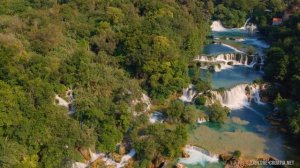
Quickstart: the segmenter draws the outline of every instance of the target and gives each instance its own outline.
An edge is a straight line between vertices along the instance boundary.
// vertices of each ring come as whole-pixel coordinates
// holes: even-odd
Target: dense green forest
[[[272,17],[281,17],[284,10],[290,5],[297,3],[297,0],[214,0],[215,5],[213,19],[217,20],[221,20],[224,26],[229,27],[241,27],[245,24],[246,18],[251,18],[251,21],[255,23],[260,27],[265,26],[272,24]]]
[[[194,123],[199,116],[204,116],[203,112],[194,106],[173,99],[177,94],[190,83],[194,84],[196,92],[205,92],[211,89],[210,82],[199,79],[199,69],[195,67],[193,75],[189,75],[188,66],[193,57],[199,53],[210,31],[209,27],[211,18],[221,20],[226,27],[241,27],[247,18],[252,16],[252,21],[258,24],[262,33],[270,41],[274,41],[267,55],[265,68],[266,80],[273,83],[267,93],[274,101],[281,116],[286,120],[291,131],[296,134],[300,134],[300,76],[299,39],[296,35],[300,33],[300,16],[294,16],[282,26],[270,27],[271,17],[282,16],[282,11],[295,1],[273,0],[264,1],[256,0],[97,0],[0,0],[0,168],[33,168],[44,167],[51,168],[70,167],[76,161],[85,160],[79,150],[88,149],[109,154],[116,152],[116,145],[123,142],[136,150],[135,167],[157,166],[165,160],[178,157],[187,140],[186,125]],[[154,104],[162,107],[167,123],[149,124],[147,105],[142,98],[144,94],[149,96]],[[212,122],[224,122],[229,112],[228,108],[223,108],[219,102],[207,107],[208,116]],[[59,106],[55,96],[68,100],[66,91],[72,89],[75,98],[69,106],[74,110],[74,114],[70,114],[67,107]],[[206,96],[199,96],[194,102],[200,107],[206,103]],[[273,9],[266,15],[265,11],[269,8]],[[164,106],[167,100],[168,106]]]
[[[179,91],[190,82],[188,75],[188,63],[199,51],[209,30],[209,26],[211,3],[205,1],[189,0],[172,1],[168,0],[71,0],[0,0],[0,7],[0,167],[18,167],[22,168],[47,167],[51,168],[70,167],[73,162],[84,160],[77,149],[83,148],[95,150],[107,153],[114,151],[116,144],[129,137],[137,152],[137,158],[141,161],[136,163],[137,167],[147,166],[151,162],[161,158],[178,156],[180,147],[184,146],[186,139],[185,126],[168,127],[165,123],[155,126],[147,125],[148,120],[142,112],[146,108],[143,103],[132,103],[141,98],[143,93],[148,94],[154,101],[161,102],[175,92]],[[66,99],[65,93],[69,88],[73,89],[75,98],[74,103],[75,115],[68,115],[68,108],[55,105],[55,94]],[[181,119],[175,122],[189,122],[192,116],[181,114]],[[193,110],[188,107],[185,111]],[[150,138],[141,138],[142,135]],[[173,143],[170,139],[177,140]]]
[[[300,30],[299,24],[300,20],[300,15],[298,14],[293,16],[281,26],[273,27],[264,27],[264,34],[268,39],[273,41],[271,48],[267,52],[265,63],[265,75],[267,80],[273,83],[272,87],[268,89],[267,94],[274,100],[275,104],[278,108],[279,113],[286,122],[292,132],[296,134],[300,134],[300,99],[299,95],[300,91],[300,56],[299,54],[300,50],[299,46],[300,42],[299,36]]]

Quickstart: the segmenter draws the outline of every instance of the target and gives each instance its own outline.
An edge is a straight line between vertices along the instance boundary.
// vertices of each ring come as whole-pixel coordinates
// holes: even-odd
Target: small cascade
[[[231,31],[245,33],[251,32],[249,33],[255,32],[255,31],[257,28],[257,26],[253,24],[249,25],[251,26],[248,25],[251,19],[252,18],[248,18],[242,27],[238,28],[225,28],[220,21],[213,21],[211,26],[211,30],[215,32],[233,32]]]
[[[214,31],[219,32],[226,31],[229,29],[224,28],[221,22],[219,21],[213,21],[212,25],[211,26],[211,30]]]
[[[234,87],[229,90],[226,90],[221,93],[216,91],[212,91],[213,95],[214,95],[216,100],[220,101],[222,105],[227,107],[231,109],[239,109],[249,105],[252,100],[259,104],[261,104],[262,103],[260,99],[259,91],[259,87],[256,85],[241,84]]]
[[[135,154],[136,153],[134,149],[131,149],[130,152],[123,156],[122,157],[120,162],[118,163],[111,158],[106,156],[104,153],[93,153],[90,149],[89,152],[91,159],[86,163],[76,162],[72,164],[72,168],[88,168],[92,163],[98,159],[102,159],[102,161],[104,161],[106,166],[114,166],[116,168],[121,168],[125,166],[128,162]]]
[[[179,99],[183,101],[184,102],[192,102],[193,100],[193,99],[197,93],[194,89],[194,87],[191,83],[188,88],[183,89],[183,94]]]
[[[74,101],[74,97],[73,90],[72,89],[68,89],[66,93],[66,95],[69,99],[69,107],[68,105],[69,109],[69,113],[67,114],[71,115],[75,113]]]
[[[212,66],[214,67],[214,71],[218,72],[225,69],[231,68],[236,65],[242,65],[248,67],[252,67],[257,64],[258,56],[256,55],[252,56],[249,56],[245,54],[235,54],[231,53],[233,54],[222,54],[215,56],[197,56],[193,61],[200,62],[200,68],[205,69],[207,69]],[[251,60],[251,63],[249,65],[249,60]]]
[[[252,87],[253,99],[257,104],[263,105],[267,104],[261,101],[260,93],[260,89],[258,85],[252,85],[251,89]]]
[[[141,101],[147,105],[146,107],[146,111],[149,111],[151,108],[151,102],[149,96],[147,96],[147,95],[143,93],[142,96]]]
[[[157,112],[153,112],[150,117],[149,119],[150,123],[155,123],[160,122],[158,123],[163,123],[163,122],[165,118],[163,114],[164,113],[159,112],[155,111]]]
[[[67,96],[68,100],[66,100],[62,98],[56,94],[55,97],[55,101],[56,105],[65,107],[69,109],[69,113],[67,114],[71,115],[75,113],[74,100],[74,96],[73,91],[72,89],[68,89],[66,92],[66,98]]]
[[[130,152],[122,157],[120,163],[117,163],[116,168],[121,168],[125,166],[126,163],[127,165],[127,163],[135,154],[136,153],[134,149],[131,149]]]
[[[55,99],[56,103],[58,106],[62,106],[68,108],[69,107],[69,103],[65,100],[59,96],[57,95],[55,95]]]
[[[248,18],[243,26],[244,27],[239,28],[242,29],[246,30],[246,28],[248,24],[251,19],[252,18]]]
[[[142,97],[139,99],[132,100],[131,104],[132,104],[133,107],[136,106],[137,105],[140,103],[144,104],[146,106],[141,110],[143,111],[137,111],[133,108],[133,114],[136,116],[142,114],[140,113],[145,113],[149,111],[150,111],[151,107],[152,103],[151,105],[151,101],[149,97],[150,96],[145,95],[147,94],[142,93]]]
[[[189,157],[187,158],[182,158],[179,160],[179,164],[180,163],[188,165],[192,165],[201,164],[203,166],[204,166],[208,163],[215,163],[219,161],[218,156],[219,155],[214,155],[203,149],[198,147],[192,146],[186,146],[184,150],[189,154]]]
[[[78,162],[74,162],[76,163],[73,163],[71,168],[87,168],[88,166],[89,165],[84,163]]]
[[[197,121],[198,124],[200,124],[210,121],[204,118],[198,118]]]

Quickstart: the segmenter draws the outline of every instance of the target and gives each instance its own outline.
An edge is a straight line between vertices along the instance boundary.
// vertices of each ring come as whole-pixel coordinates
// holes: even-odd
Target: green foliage
[[[290,129],[292,133],[296,134],[300,134],[300,120],[299,116],[300,112],[300,106],[299,102],[296,102],[289,99],[285,99],[280,96],[280,94],[278,94],[278,95],[274,101],[274,103],[278,109],[278,110],[280,114],[287,122],[287,124]]]
[[[234,151],[233,156],[233,157],[238,159],[239,158],[241,157],[241,152],[237,150],[238,151]]]
[[[195,104],[198,105],[205,105],[206,103],[206,97],[204,96],[200,96],[195,99]]]
[[[202,113],[202,112],[197,109],[196,108],[195,106],[191,105],[187,105],[182,102],[183,101],[176,100],[175,101],[171,101],[170,106],[166,111],[167,117],[168,115],[168,120],[169,122],[178,123],[195,123],[197,119]]]
[[[142,0],[126,1],[62,0],[1,0],[0,5],[0,132],[0,167],[69,167],[72,162],[80,160],[78,148],[95,148],[102,152],[110,152],[115,150],[115,145],[123,140],[129,130],[147,123],[146,115],[133,116],[133,111],[144,111],[145,107],[142,103],[132,103],[140,100],[143,88],[153,98],[162,100],[186,86],[190,80],[187,74],[187,62],[198,53],[209,30],[209,13],[206,7],[212,12],[213,5],[211,1],[206,3],[195,0],[191,0],[183,4],[176,1]],[[55,93],[67,100],[64,92],[69,88],[73,89],[75,98],[74,102],[75,114],[71,116],[67,115],[69,109],[55,105]],[[178,142],[168,143],[160,151],[164,156],[171,157],[177,156],[184,140]],[[189,107],[179,116],[180,121],[189,122],[194,120],[193,109]],[[177,128],[169,133],[169,129],[164,128],[166,135],[172,137],[187,138]],[[141,165],[147,165],[149,158]]]
[[[222,106],[220,102],[217,102],[208,107],[208,113],[210,121],[215,122],[224,123],[227,118],[228,115],[230,111],[229,108],[225,107]]]
[[[187,138],[187,131],[184,126],[180,125],[175,128],[171,129],[167,128],[167,126],[163,124],[153,124],[155,125],[150,125],[145,128],[141,130],[137,130],[133,131],[131,136],[133,143],[133,147],[137,152],[137,157],[141,160],[140,164],[146,167],[149,166],[149,161],[153,161],[155,163],[160,163],[161,160],[166,157],[171,158],[175,158],[179,156],[181,152],[180,148],[184,146],[186,142]]]
[[[299,94],[299,77],[300,60],[299,53],[300,49],[297,45],[300,41],[298,37],[300,32],[298,28],[298,24],[300,20],[300,14],[296,14],[290,17],[290,19],[280,26],[266,27],[262,30],[263,33],[268,39],[273,41],[271,48],[268,50],[265,62],[265,77],[267,80],[272,82],[272,86],[268,88],[265,94],[273,100],[275,105],[278,109],[281,116],[292,133],[299,134],[299,127],[300,123],[299,114],[299,103],[300,99]],[[272,1],[273,5],[280,4],[280,1]],[[274,9],[280,10],[279,6]],[[279,92],[280,95],[276,97]]]
[[[217,20],[221,20],[224,26],[232,28],[233,27],[242,27],[244,24],[247,18],[251,17],[252,21],[256,22],[260,26],[264,26],[270,23],[271,20],[273,16],[277,15],[284,11],[287,7],[287,3],[283,0],[271,0],[267,1],[253,0],[215,0],[216,7],[215,8],[214,12],[213,19]]]

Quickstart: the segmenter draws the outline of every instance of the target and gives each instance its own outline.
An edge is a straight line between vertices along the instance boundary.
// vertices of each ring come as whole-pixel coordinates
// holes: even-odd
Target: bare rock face
[[[118,163],[120,163],[122,158],[122,155],[121,155],[117,153],[113,153],[112,156],[113,160]]]
[[[121,155],[125,155],[126,153],[126,148],[124,144],[120,144],[118,148],[118,154]]]
[[[78,150],[87,162],[88,161],[91,159],[90,153],[88,149],[85,149],[80,147],[79,149],[78,147]]]

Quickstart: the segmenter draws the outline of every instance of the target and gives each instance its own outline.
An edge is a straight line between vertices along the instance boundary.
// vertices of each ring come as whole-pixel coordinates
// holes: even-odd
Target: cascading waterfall
[[[244,29],[245,30],[248,24],[251,19],[252,18],[248,18],[244,24],[243,27],[239,28],[242,29]]]
[[[91,159],[86,163],[76,162],[72,164],[72,168],[87,168],[91,166],[89,165],[98,159],[102,159],[102,161],[104,161],[106,166],[114,166],[116,168],[123,168],[128,162],[136,153],[134,149],[131,149],[126,155],[122,156],[121,160],[118,164],[116,161],[109,157],[105,157],[107,156],[103,153],[93,153],[90,149],[89,151]]]
[[[75,113],[74,100],[74,96],[73,91],[72,89],[68,89],[66,92],[66,96],[68,99],[68,101],[67,101],[59,96],[59,95],[56,94],[55,97],[56,105],[65,107],[69,109],[69,110],[68,114],[71,115]]]
[[[163,113],[155,111],[155,112],[152,113],[149,119],[150,123],[155,123],[160,122],[158,123],[163,123],[164,119],[165,121],[165,115],[164,117]]]
[[[213,65],[216,72],[223,70],[223,69],[232,68],[232,66],[237,65],[243,65],[249,67],[253,67],[256,63],[257,65],[257,55],[252,56],[249,56],[245,54],[235,54],[231,53],[233,54],[222,54],[215,56],[199,56],[194,59],[194,61],[199,62],[200,62],[201,65],[199,66],[203,69],[208,69],[209,66]],[[252,60],[250,64],[249,63],[249,57],[251,57]]]
[[[248,32],[245,30],[250,29],[252,31],[253,31],[258,28],[257,27],[257,26],[252,24],[250,28],[249,25],[247,28],[247,26],[251,19],[252,18],[248,18],[242,27],[238,28],[234,28],[228,29],[230,28],[225,28],[220,21],[213,21],[211,26],[211,30],[215,32],[222,32],[231,31],[235,31]]]
[[[183,90],[183,94],[179,99],[183,101],[184,102],[192,102],[193,100],[193,99],[197,93],[194,89],[194,87],[191,83],[188,88],[184,88]]]
[[[254,84],[252,85],[245,84],[241,84],[234,87],[229,90],[226,90],[222,92],[212,91],[213,95],[214,95],[216,100],[220,101],[222,105],[227,107],[231,109],[239,109],[249,105],[251,101],[252,100],[259,104],[262,104],[259,93],[259,88],[258,86]]]
[[[198,147],[192,146],[186,146],[184,150],[189,154],[189,157],[187,158],[181,158],[179,161],[179,163],[186,164],[192,164],[190,165],[201,164],[203,166],[205,166],[206,163],[215,163],[219,161],[218,156],[219,155],[213,155],[211,154],[207,151]]]

